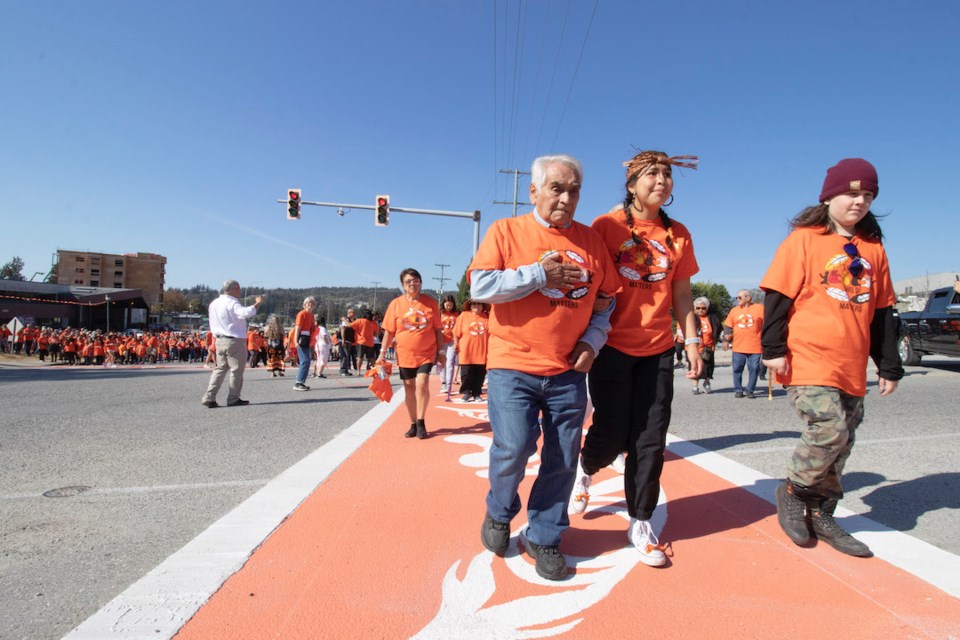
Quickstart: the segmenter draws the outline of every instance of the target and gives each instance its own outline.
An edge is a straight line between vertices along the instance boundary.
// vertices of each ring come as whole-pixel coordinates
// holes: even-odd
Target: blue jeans
[[[310,367],[311,361],[311,349],[298,346],[297,349],[299,363],[298,367],[297,380],[297,384],[305,384]]]
[[[732,357],[733,380],[735,392],[743,392],[742,383],[742,375],[745,364],[748,370],[748,381],[747,392],[754,393],[758,377],[761,354],[748,354],[733,352]]]
[[[539,545],[558,545],[564,530],[569,527],[567,509],[575,478],[587,401],[585,374],[571,370],[554,376],[538,376],[507,369],[493,369],[488,372],[488,406],[493,438],[490,454],[489,477],[490,489],[486,498],[487,511],[496,521],[509,522],[520,512],[521,504],[518,488],[525,476],[528,459],[537,451],[537,443],[542,431],[543,439],[539,471],[530,492],[527,509],[528,521],[527,538]]]

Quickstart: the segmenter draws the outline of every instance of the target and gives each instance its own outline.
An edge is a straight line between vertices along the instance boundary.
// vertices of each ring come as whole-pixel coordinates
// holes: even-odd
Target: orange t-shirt
[[[487,366],[491,369],[510,369],[533,375],[550,376],[566,372],[571,368],[568,358],[589,324],[595,299],[599,290],[612,297],[621,289],[614,268],[602,239],[590,228],[575,221],[565,229],[545,227],[536,218],[536,211],[521,217],[497,220],[489,229],[468,270],[510,270],[537,262],[550,253],[560,255],[564,262],[578,264],[583,271],[581,285],[570,290],[542,288],[520,299],[494,304],[490,315]]]
[[[382,325],[384,329],[395,335],[398,366],[405,368],[416,368],[424,364],[435,362],[438,349],[436,331],[441,328],[439,307],[436,301],[426,294],[422,294],[415,300],[410,300],[406,295],[402,295],[391,301],[384,315]]]
[[[626,215],[622,208],[600,216],[591,225],[603,239],[619,276],[622,288],[616,299],[616,307],[611,317],[612,327],[607,339],[607,345],[629,355],[637,357],[656,355],[672,348],[674,344],[673,320],[671,313],[673,302],[673,280],[688,279],[699,271],[690,234],[685,226],[673,219],[669,233],[658,216],[653,220],[638,220],[635,215],[632,230],[626,226]]]
[[[296,315],[295,322],[294,331],[298,332],[297,337],[305,332],[312,338],[316,325],[316,320],[313,314],[304,308]],[[298,345],[298,342],[294,342],[294,345]]]
[[[441,323],[443,339],[445,343],[449,343],[453,341],[453,329],[459,315],[459,312],[448,312],[441,310]]]
[[[713,333],[713,329],[711,325],[709,316],[698,316],[701,342],[698,349],[702,353],[706,348],[714,349],[716,342],[716,337]]]
[[[761,340],[761,335],[763,323],[763,306],[757,303],[753,303],[744,307],[736,306],[730,310],[722,324],[733,329],[733,339],[732,350],[737,353],[748,354],[757,354],[762,353]]]
[[[379,325],[374,321],[362,317],[349,325],[355,330],[355,340],[356,344],[370,347],[374,346],[374,337],[379,330]]]
[[[487,327],[488,319],[485,315],[477,314],[470,310],[460,313],[451,332],[458,342],[458,360],[460,364],[471,365],[485,365],[487,360],[487,351],[489,335]]]
[[[776,376],[782,384],[797,386],[810,385],[836,387],[851,395],[864,396],[866,392],[866,366],[870,348],[870,326],[876,309],[891,307],[896,302],[885,251],[880,242],[857,237],[853,239],[864,264],[864,270],[857,279],[849,271],[850,258],[842,248],[849,241],[835,233],[823,234],[824,227],[796,228],[779,247],[760,287],[765,290],[774,290],[795,300],[788,314],[787,358],[791,369],[786,377]]]

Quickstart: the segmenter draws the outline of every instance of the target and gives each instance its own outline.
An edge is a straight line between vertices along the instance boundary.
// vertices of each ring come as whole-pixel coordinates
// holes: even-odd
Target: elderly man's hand
[[[595,358],[595,355],[591,347],[584,342],[578,342],[575,346],[568,360],[574,370],[583,373],[589,372]]]
[[[583,280],[583,272],[581,268],[574,264],[561,262],[562,258],[559,254],[555,253],[543,258],[540,263],[544,269],[546,276],[546,286],[550,288],[571,289]]]
[[[605,312],[609,308],[613,301],[614,298],[600,294],[598,294],[595,299],[592,310],[593,314]]]

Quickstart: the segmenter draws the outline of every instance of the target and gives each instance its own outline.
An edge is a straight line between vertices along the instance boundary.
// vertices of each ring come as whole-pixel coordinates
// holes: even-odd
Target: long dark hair
[[[453,304],[452,312],[457,313],[459,312],[458,307],[455,296],[452,294],[446,294],[443,298],[440,304],[441,312],[446,312],[445,303],[449,301]]]
[[[790,220],[791,228],[824,226],[827,233],[839,233],[836,225],[829,215],[829,206],[826,202],[807,207]],[[865,238],[882,242],[883,234],[878,221],[878,216],[869,211],[855,226],[857,234]]]

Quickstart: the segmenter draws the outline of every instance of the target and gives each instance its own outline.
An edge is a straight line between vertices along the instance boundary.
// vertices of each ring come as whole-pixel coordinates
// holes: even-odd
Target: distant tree
[[[14,280],[19,281],[24,281],[25,279],[22,272],[25,264],[23,260],[18,256],[14,256],[12,260],[4,265],[0,269],[0,279]]]
[[[735,304],[729,292],[724,285],[708,282],[703,283],[699,282],[691,282],[691,288],[694,298],[704,296],[710,300],[710,311],[723,320]]]
[[[465,271],[458,284],[457,299],[458,308],[462,308],[465,301],[470,298],[470,286],[467,279],[467,273]]]
[[[163,303],[163,307],[164,311],[173,313],[186,312],[189,307],[189,301],[180,289],[167,289],[164,294]]]

